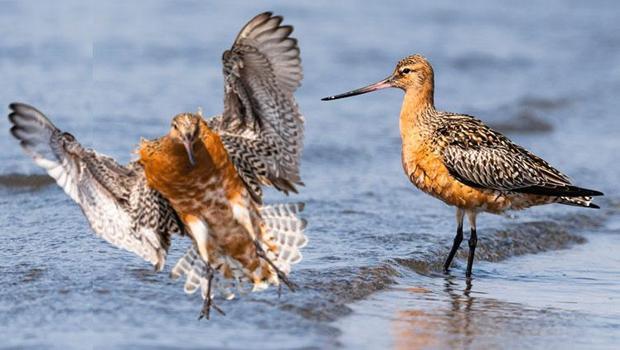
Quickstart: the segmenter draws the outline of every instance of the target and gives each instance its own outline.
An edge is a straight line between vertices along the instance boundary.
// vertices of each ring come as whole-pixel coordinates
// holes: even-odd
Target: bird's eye
[[[175,130],[178,130],[177,124],[175,123],[173,123],[172,126]]]
[[[410,73],[411,71],[411,69],[409,68],[403,68],[405,69],[401,70],[401,74],[405,75]]]

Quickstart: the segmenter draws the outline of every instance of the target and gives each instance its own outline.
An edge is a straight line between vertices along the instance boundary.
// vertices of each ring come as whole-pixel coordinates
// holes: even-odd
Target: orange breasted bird
[[[463,239],[463,219],[466,214],[471,228],[466,276],[471,278],[474,255],[477,243],[476,217],[480,212],[501,213],[511,210],[519,210],[538,205],[557,203],[598,209],[591,201],[593,196],[602,196],[601,192],[574,186],[568,177],[550,165],[544,160],[518,145],[472,116],[436,110],[434,103],[434,72],[430,63],[422,55],[413,55],[400,60],[394,70],[388,77],[374,84],[345,93],[324,98],[322,100],[333,100],[367,93],[391,87],[402,89],[405,93],[400,116],[400,131],[402,143],[402,164],[406,175],[415,186],[424,192],[456,208],[457,232],[444,266],[444,271],[448,271],[452,261]]]
[[[234,296],[234,290],[249,285],[255,290],[283,282],[293,287],[287,277],[292,265],[301,260],[300,249],[308,242],[303,232],[306,222],[298,216],[304,205],[299,203],[262,205],[262,186],[272,186],[285,193],[296,192],[296,186],[302,185],[299,168],[303,137],[304,121],[293,95],[302,80],[302,68],[296,39],[290,37],[293,27],[281,24],[283,18],[267,12],[255,16],[239,32],[231,48],[222,56],[225,85],[224,113],[205,120],[199,115],[188,113],[175,116],[169,135],[154,141],[143,141],[139,148],[140,159],[125,165],[80,144],[73,135],[58,128],[40,111],[24,103],[11,103],[10,110],[11,133],[34,162],[45,170],[81,208],[92,229],[97,235],[115,246],[132,252],[151,263],[158,272],[163,269],[173,234],[189,236],[193,244],[170,271],[173,278],[186,275],[184,290],[190,294],[200,290],[205,301],[201,315],[208,317],[212,302],[212,296],[217,292],[228,298]]]

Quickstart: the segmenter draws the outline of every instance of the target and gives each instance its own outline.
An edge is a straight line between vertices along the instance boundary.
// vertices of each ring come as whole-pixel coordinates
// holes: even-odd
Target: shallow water
[[[38,106],[61,128],[73,133],[82,143],[126,162],[140,137],[156,137],[166,131],[171,115],[202,106],[206,114],[218,114],[222,109],[221,52],[229,46],[241,25],[259,11],[274,10],[296,27],[306,75],[297,97],[308,124],[302,174],[306,186],[299,195],[288,199],[269,191],[268,201],[305,200],[310,243],[292,278],[303,290],[278,297],[274,290],[222,304],[228,315],[205,322],[196,321],[201,299],[184,295],[181,284],[169,280],[166,273],[154,274],[146,263],[101,241],[92,234],[79,209],[26,158],[8,135],[0,140],[0,347],[115,348],[177,347],[190,348],[335,348],[525,348],[613,348],[620,339],[619,201],[617,194],[620,69],[619,5],[612,1],[589,4],[573,1],[499,3],[469,2],[463,8],[443,1],[413,5],[408,1],[358,2],[284,1],[259,6],[238,2],[84,2],[2,1],[0,15],[0,106],[19,100]],[[402,93],[393,90],[331,103],[320,102],[318,98],[358,87],[385,77],[399,58],[415,52],[422,53],[435,65],[437,105],[444,109],[477,115],[568,173],[576,183],[605,191],[598,211],[560,206],[542,207],[504,217],[484,215],[479,218],[479,248],[471,287],[464,282],[464,250],[449,277],[439,271],[454,234],[454,210],[412,188],[401,170],[397,119]],[[169,262],[176,260],[189,242],[174,240]],[[7,119],[0,118],[0,129],[8,130]]]

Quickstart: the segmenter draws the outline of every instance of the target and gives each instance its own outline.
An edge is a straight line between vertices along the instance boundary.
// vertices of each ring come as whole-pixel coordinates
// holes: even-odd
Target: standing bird
[[[142,162],[152,167],[156,148],[150,147],[158,141],[142,141],[140,152],[144,158],[124,166],[110,158],[84,147],[70,134],[59,130],[38,109],[17,102],[10,105],[11,133],[37,165],[43,167],[81,208],[95,233],[115,246],[131,251],[153,264],[158,272],[163,269],[172,234],[189,235],[194,243],[171,270],[173,279],[186,274],[185,291],[192,294],[200,288],[205,301],[201,316],[208,317],[215,288],[226,297],[234,297],[234,290],[249,282],[258,290],[268,283],[288,282],[286,277],[291,265],[301,260],[300,249],[308,242],[303,232],[306,222],[298,217],[303,208],[303,204],[262,205],[262,185],[272,186],[286,193],[296,191],[296,185],[302,185],[299,174],[299,165],[303,136],[303,118],[299,112],[293,94],[303,77],[296,39],[289,37],[293,27],[280,25],[282,18],[264,12],[250,20],[239,33],[231,49],[224,52],[225,106],[223,114],[204,121],[199,116],[186,114],[174,119],[178,132],[171,132],[173,141],[180,140],[185,163],[168,160],[170,165],[148,179]],[[210,230],[208,234],[220,234],[208,243],[222,245],[208,248],[197,243],[207,238],[205,230],[197,231],[191,227],[197,222],[184,212],[178,213],[167,198],[149,184],[154,178],[180,172],[192,173],[193,181],[177,188],[178,193],[188,196],[190,188],[216,190],[209,192],[215,199],[219,193],[231,194],[228,202],[212,201],[223,206],[211,212],[215,217],[217,230]],[[207,155],[198,148],[216,143],[216,151]],[[195,192],[199,200],[208,198],[205,192]],[[210,167],[217,165],[216,169],[205,167],[206,158],[211,159]],[[189,127],[194,127],[194,134],[184,133]],[[192,147],[187,154],[186,140]],[[205,174],[198,173],[197,169],[207,169]],[[210,251],[213,259],[203,254]],[[216,179],[221,187],[213,186]]]
[[[471,278],[474,255],[477,242],[476,217],[481,211],[499,214],[509,210],[518,210],[537,205],[556,203],[593,208],[599,207],[591,202],[593,196],[601,196],[602,192],[573,186],[568,177],[546,162],[472,116],[435,110],[434,102],[434,72],[429,62],[422,55],[412,55],[401,60],[389,77],[374,84],[342,94],[321,99],[330,100],[358,95],[390,87],[401,88],[405,93],[400,118],[400,130],[402,142],[402,162],[406,175],[416,187],[456,208],[457,230],[452,247],[444,265],[444,272],[448,271],[452,261],[463,239],[463,219],[466,214],[471,228],[466,276]]]

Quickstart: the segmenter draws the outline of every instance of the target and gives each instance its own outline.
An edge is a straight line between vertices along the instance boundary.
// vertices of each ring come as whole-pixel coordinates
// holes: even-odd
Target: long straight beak
[[[392,87],[392,76],[389,77],[376,83],[354,90],[344,93],[337,95],[322,98],[321,101],[327,101],[354,96],[371,92],[387,88]]]
[[[191,141],[187,140],[184,140],[183,143],[184,146],[188,155],[189,161],[192,166],[194,166],[196,162],[193,154],[192,145]]]

